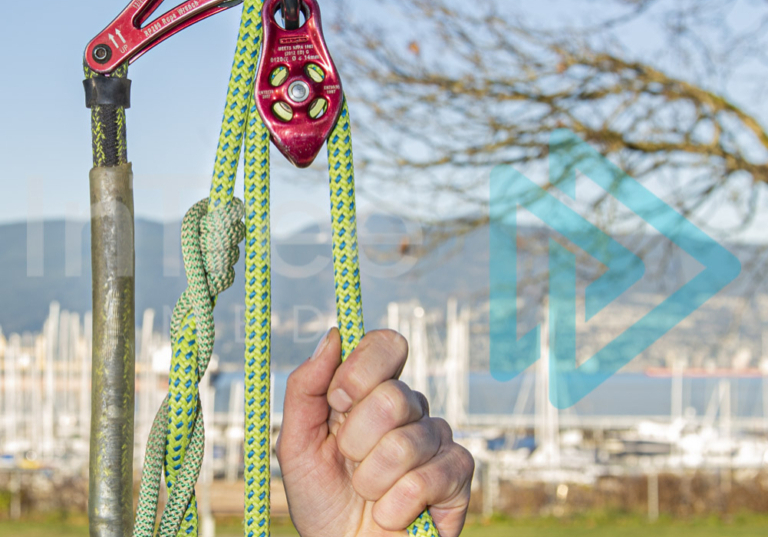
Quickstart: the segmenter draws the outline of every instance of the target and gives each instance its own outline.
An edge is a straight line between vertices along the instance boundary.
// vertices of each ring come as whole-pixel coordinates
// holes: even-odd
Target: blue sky
[[[6,3],[0,25],[2,83],[0,87],[0,187],[0,223],[42,218],[88,218],[88,174],[91,164],[89,113],[83,103],[81,62],[84,45],[123,9],[127,0],[42,0]],[[162,221],[180,218],[187,207],[206,195],[240,15],[239,6],[209,19],[171,38],[133,64],[129,76],[133,80],[132,107],[128,113],[129,152],[136,178],[136,215]],[[289,232],[307,220],[286,213],[294,203],[315,206],[319,215],[327,210],[326,174],[323,154],[311,169],[298,172],[285,163],[277,151],[273,151],[273,201],[277,232]],[[543,23],[584,17],[595,4],[558,0],[536,3],[506,4],[512,0],[499,0],[501,5],[523,10],[526,16]],[[622,28],[621,43],[638,56],[650,55],[660,44],[646,21]],[[766,116],[760,99],[755,101],[740,82],[753,76],[747,65],[729,85],[726,92],[759,117]],[[728,16],[738,24],[749,24],[756,6],[744,0]],[[358,11],[372,18],[371,0],[357,0]],[[332,17],[334,1],[322,2],[326,23]],[[168,9],[179,2],[167,0],[160,10]]]
[[[82,52],[88,40],[108,24],[126,5],[126,0],[86,0],[72,1],[5,2],[0,25],[3,52],[0,58],[3,80],[0,89],[0,161],[2,193],[0,197],[0,223],[37,218],[88,218],[88,173],[91,166],[90,115],[84,104],[82,84]],[[236,7],[185,30],[151,51],[131,66],[129,76],[133,81],[132,106],[128,113],[129,158],[133,163],[136,180],[135,204],[137,216],[163,220],[179,218],[193,202],[205,196],[214,156],[241,10]],[[274,150],[273,194],[276,207],[294,200],[317,203],[322,210],[327,209],[327,193],[321,178],[325,177],[324,158],[319,158],[313,170],[297,175]],[[172,0],[161,6],[163,12],[179,2]]]

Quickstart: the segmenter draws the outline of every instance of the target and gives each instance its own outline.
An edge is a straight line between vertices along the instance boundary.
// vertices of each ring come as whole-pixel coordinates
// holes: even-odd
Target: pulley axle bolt
[[[111,48],[107,45],[101,44],[93,48],[92,55],[95,61],[99,63],[106,63],[111,57],[112,53]]]
[[[309,97],[310,93],[310,89],[307,83],[299,80],[291,83],[288,89],[288,93],[290,98],[295,102],[300,103],[306,101]]]

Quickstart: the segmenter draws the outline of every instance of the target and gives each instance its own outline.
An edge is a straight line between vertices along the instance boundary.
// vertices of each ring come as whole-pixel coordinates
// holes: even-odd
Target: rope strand
[[[334,277],[337,313],[337,322],[341,336],[342,350],[342,360],[346,359],[358,344],[364,335],[358,245],[353,157],[351,137],[351,126],[348,107],[345,99],[341,114],[327,142],[330,190]],[[430,514],[426,510],[407,529],[407,534],[419,537],[439,537]]]
[[[245,407],[244,472],[245,488],[244,537],[268,537],[270,532],[270,461],[271,451],[270,428],[271,306],[270,173],[269,159],[270,136],[254,105],[251,109],[246,135],[244,195],[246,210],[245,303]]]
[[[172,320],[172,361],[169,379],[169,394],[160,409],[151,429],[141,486],[134,533],[135,537],[149,537],[153,536],[160,485],[160,473],[163,468],[170,498],[161,518],[159,532],[161,536],[196,536],[198,532],[198,516],[194,488],[202,461],[203,441],[202,418],[199,399],[198,383],[205,371],[213,344],[213,293],[200,287],[200,274],[211,276],[214,272],[206,272],[208,260],[201,260],[192,252],[193,260],[188,262],[188,254],[184,258],[190,286],[177,303]],[[205,213],[216,214],[219,207],[232,207],[234,185],[251,102],[251,95],[261,39],[261,0],[245,0],[214,166],[210,197],[194,207],[188,223],[192,228],[183,229],[183,250],[193,250],[194,224],[201,222]],[[240,211],[238,219],[242,218],[242,205],[238,202],[233,206]],[[192,272],[198,284],[193,288]],[[197,310],[189,307],[194,301],[198,306]],[[202,305],[205,299],[210,307]]]

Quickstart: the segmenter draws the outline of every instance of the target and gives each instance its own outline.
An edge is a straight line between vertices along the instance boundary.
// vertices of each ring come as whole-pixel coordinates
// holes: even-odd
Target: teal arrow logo
[[[550,400],[558,409],[572,406],[647,348],[737,277],[742,267],[735,256],[570,131],[558,130],[552,134],[550,142],[550,183],[570,197],[575,199],[575,175],[578,170],[704,266],[701,272],[578,367],[576,361],[576,256],[555,241],[549,241],[549,338]],[[523,207],[605,266],[607,271],[585,288],[584,313],[587,322],[643,277],[646,268],[639,257],[512,167],[498,165],[491,174],[490,225],[490,273],[491,373],[497,380],[506,381],[521,373],[540,358],[540,325],[518,338],[517,332],[517,209]]]

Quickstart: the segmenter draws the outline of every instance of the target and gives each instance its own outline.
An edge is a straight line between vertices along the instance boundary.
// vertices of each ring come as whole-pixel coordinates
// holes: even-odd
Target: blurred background
[[[434,414],[445,417],[477,461],[468,535],[548,535],[567,530],[594,534],[757,535],[768,527],[768,291],[764,278],[768,253],[768,144],[766,94],[768,87],[768,4],[763,0],[590,0],[586,1],[322,0],[325,32],[351,105],[358,182],[363,299],[367,329],[389,327],[406,334],[412,350],[402,378],[429,397]],[[0,274],[0,535],[85,534],[90,400],[90,273],[87,176],[90,165],[89,115],[82,104],[81,61],[84,44],[124,7],[125,0],[46,1],[8,5],[0,26],[4,46],[1,123]],[[584,287],[606,269],[526,211],[520,211],[518,233],[519,335],[546,319],[548,244],[553,239],[578,255],[577,359],[582,363],[701,271],[701,265],[604,192],[579,176],[575,200],[560,194],[547,172],[549,136],[560,127],[572,130],[737,256],[743,267],[740,277],[576,405],[561,411],[549,404],[547,364],[543,359],[510,382],[495,381],[489,367],[489,173],[497,164],[511,164],[643,259],[646,276],[587,323],[583,311]],[[206,194],[239,16],[236,8],[182,32],[133,65],[133,107],[128,113],[129,153],[136,176],[137,369],[135,474],[138,481],[150,424],[167,388],[171,349],[168,334],[172,307],[186,285],[180,253],[179,224],[185,209]],[[273,154],[273,439],[279,431],[285,379],[335,321],[325,163],[322,155],[309,170],[295,171]],[[201,387],[207,431],[206,460],[198,489],[202,516],[214,521],[217,535],[237,535],[242,508],[243,372],[243,263],[234,286],[217,300],[215,356]],[[275,533],[292,533],[277,464],[273,459]],[[29,84],[41,69],[58,84]],[[29,39],[27,21],[34,21],[37,38]]]

